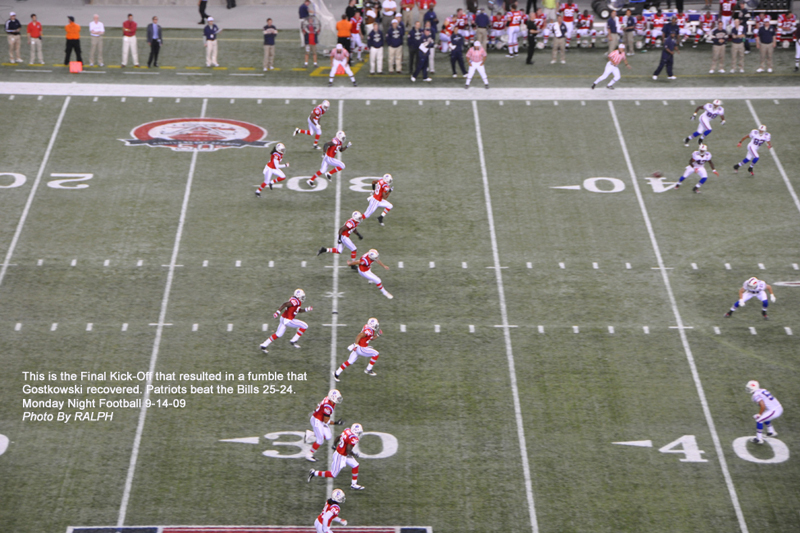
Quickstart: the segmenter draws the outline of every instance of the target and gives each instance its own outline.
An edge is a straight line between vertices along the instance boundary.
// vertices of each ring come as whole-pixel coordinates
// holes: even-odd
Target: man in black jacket
[[[163,35],[162,28],[158,23],[158,17],[153,17],[151,22],[147,28],[147,41],[151,48],[150,54],[148,60],[148,69],[152,65],[158,68],[158,57],[161,46],[163,42]]]
[[[413,28],[408,32],[407,42],[409,50],[409,74],[414,74],[414,66],[418,59],[418,53],[420,44],[423,38],[423,32],[421,28],[421,23],[418,19],[415,23]]]

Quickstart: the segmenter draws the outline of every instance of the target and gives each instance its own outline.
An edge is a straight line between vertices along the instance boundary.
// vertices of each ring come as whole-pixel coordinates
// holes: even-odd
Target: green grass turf
[[[673,313],[607,102],[477,103],[506,298],[532,485],[540,531],[732,531],[739,527],[679,334]],[[349,268],[339,271],[337,364],[367,317],[378,316],[385,334],[373,344],[381,353],[375,379],[363,375],[363,359],[346,371],[339,387],[345,398],[336,415],[398,438],[399,452],[387,459],[361,461],[362,493],[349,492],[343,514],[353,525],[420,524],[441,531],[531,531],[527,503],[500,312],[472,102],[345,102],[341,119],[353,147],[344,156],[340,223],[355,209],[366,210],[366,192],[350,191],[351,179],[392,173],[397,187],[385,228],[367,219],[358,249],[377,248],[391,271],[378,273],[395,299],[388,301]],[[325,482],[305,483],[306,460],[264,457],[264,450],[294,453],[263,438],[269,432],[306,430],[309,412],[329,389],[331,327],[332,258],[314,256],[318,247],[333,245],[335,182],[317,193],[277,189],[252,197],[269,150],[245,148],[198,154],[166,319],[156,370],[163,372],[302,372],[310,380],[293,383],[293,395],[185,395],[186,408],[151,408],[147,415],[125,524],[311,524],[325,496]],[[22,423],[22,371],[147,370],[157,323],[192,156],[161,148],[125,147],[121,141],[138,124],[167,117],[201,116],[202,100],[93,99],[73,96],[0,291],[0,348],[4,363],[0,431],[13,442],[0,458],[0,515],[12,532],[64,531],[68,525],[116,524],[139,411],[116,409],[113,423]],[[716,126],[707,143],[721,172],[695,196],[688,188],[656,194],[643,178],[658,170],[673,182],[689,159],[681,140],[692,128],[690,102],[614,103],[642,195],[684,323],[725,458],[748,526],[788,532],[795,528],[798,468],[796,458],[798,296],[793,288],[777,287],[771,322],[764,322],[753,302],[730,319],[721,318],[744,279],[754,274],[770,282],[796,279],[798,211],[770,155],[763,149],[756,178],[729,169],[745,153],[734,144],[755,125],[744,101],[726,102],[727,125]],[[30,128],[0,133],[10,155],[3,170],[27,175],[24,187],[0,190],[2,254],[10,244],[64,99],[19,97],[0,102],[0,109],[36,117]],[[311,175],[320,163],[308,137],[290,138],[293,127],[304,126],[311,102],[208,100],[205,116],[251,121],[269,130],[268,139],[287,143],[288,176]],[[732,440],[753,433],[753,408],[742,384],[755,377],[771,390],[787,409],[775,426],[793,455],[781,465],[748,463],[733,454]],[[277,326],[270,314],[299,286],[314,307],[300,351],[289,347],[290,330],[265,356],[256,347]],[[752,101],[773,135],[773,144],[791,180],[796,178],[796,101]],[[691,463],[657,449],[685,435],[694,435],[707,463]],[[626,189],[612,194],[550,188],[581,184],[591,176],[620,179]],[[94,173],[86,190],[52,190],[50,173]],[[340,116],[336,100],[323,121],[324,137],[333,135]],[[650,439],[653,448],[618,447],[611,442]],[[219,442],[223,439],[262,436],[258,445]],[[378,453],[376,437],[365,438],[364,452]],[[771,450],[750,446],[751,454],[766,460]],[[334,486],[347,486],[349,470],[344,469]]]

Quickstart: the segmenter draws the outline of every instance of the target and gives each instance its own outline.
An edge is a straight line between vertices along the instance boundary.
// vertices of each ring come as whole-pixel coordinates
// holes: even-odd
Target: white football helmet
[[[717,99],[712,102],[713,106],[718,108],[722,106],[722,101],[718,99]]]
[[[277,143],[275,150],[279,153],[284,154],[285,152],[285,145],[282,143]]]
[[[389,175],[388,173],[383,176],[383,180],[387,185],[391,186],[393,182],[393,178],[390,173]]]
[[[706,153],[708,149],[707,146],[708,145],[702,144],[699,147],[699,152],[702,154]]]
[[[322,104],[321,102],[321,107],[326,111],[328,110],[330,106],[330,102],[327,100],[323,100]]]
[[[336,138],[340,140],[343,144],[344,143],[346,139],[346,135],[345,132],[340,130],[336,134]]]
[[[358,423],[354,423],[350,428],[353,434],[360,438],[364,432],[363,429],[362,425]]]
[[[760,388],[759,382],[755,380],[751,380],[746,384],[746,388],[748,392],[753,393]]]
[[[351,216],[351,218],[355,220],[357,222],[359,222],[363,220],[363,215],[362,213],[358,211],[354,211]]]
[[[758,129],[759,133],[766,133],[767,129],[767,128],[764,124],[760,125]]]
[[[341,403],[343,398],[341,394],[338,390],[339,389],[333,389],[329,391],[328,395],[328,399],[334,403],[334,404],[338,404]]]
[[[294,291],[293,296],[302,302],[304,302],[305,298],[305,293],[301,288],[300,290],[299,288]]]
[[[378,319],[373,317],[374,318],[369,318],[367,324],[368,327],[376,331],[379,327],[379,323]]]
[[[331,494],[331,495],[330,499],[336,503],[341,504],[345,502],[346,497],[344,492],[340,489],[334,489]]]
[[[757,288],[759,280],[755,277],[750,277],[746,282],[746,286],[748,290],[754,290]]]
[[[374,249],[370,249],[367,254],[367,255],[370,259],[374,260],[378,259],[379,255],[379,253],[378,251]]]

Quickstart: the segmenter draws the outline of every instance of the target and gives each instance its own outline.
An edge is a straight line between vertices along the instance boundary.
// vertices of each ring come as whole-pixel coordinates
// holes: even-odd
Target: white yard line
[[[523,472],[531,526],[533,533],[538,533],[538,526],[535,509],[527,447],[516,375],[514,357],[511,343],[507,310],[496,234],[489,188],[489,184],[478,111],[477,102],[473,100],[472,104],[485,199],[494,266],[499,299],[501,318],[511,385],[512,393]]]
[[[800,200],[791,183],[782,165],[774,148],[770,150],[768,150],[772,156],[787,188],[798,210],[800,211]],[[762,124],[759,119],[749,99],[745,101],[755,121],[757,127]]]
[[[742,533],[747,533],[748,530],[738,498],[727,464],[721,444],[708,404],[693,355],[686,336],[685,329],[676,301],[649,215],[647,211],[631,160],[614,107],[613,102],[608,102],[609,108],[630,175],[632,184],[639,204],[662,277],[676,322],[681,341],[686,355],[703,411],[713,442],[734,510]]]
[[[71,98],[68,96],[65,100],[55,126],[40,166],[39,170],[32,186],[12,240],[7,252],[0,271],[0,286],[3,281],[12,256],[14,252],[24,226],[37,190],[51,153],[65,114]]]
[[[463,87],[443,88],[433,86],[421,87],[370,87],[362,86],[356,89],[349,87],[337,87],[324,90],[328,99],[361,100],[464,101],[552,101],[553,94],[557,93],[560,101],[657,100],[712,100],[718,98],[725,100],[765,99],[778,98],[785,100],[800,99],[800,86],[726,87],[618,88],[614,91],[593,91],[587,88],[493,88],[487,91],[464,91]],[[193,98],[308,99],[319,98],[320,86],[300,87],[275,86],[265,95],[263,86],[181,85],[156,85],[134,84],[13,82],[0,82],[0,94],[16,95],[79,96]],[[176,73],[183,76],[204,75],[209,73]]]
[[[172,285],[186,217],[196,164],[199,151],[193,151],[185,191],[175,238],[165,287],[162,299],[158,322],[148,370],[150,376],[147,380],[134,441],[117,522],[117,527],[124,526],[133,481],[136,469],[139,450],[146,418],[147,410],[146,405],[149,399],[149,387],[152,383],[152,377],[155,371],[165,320]],[[207,100],[203,100],[200,117],[206,117]]]

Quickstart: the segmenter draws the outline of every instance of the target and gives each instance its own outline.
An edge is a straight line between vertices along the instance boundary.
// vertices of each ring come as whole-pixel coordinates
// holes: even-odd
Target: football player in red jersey
[[[306,182],[311,188],[315,187],[314,181],[323,175],[330,181],[333,174],[341,171],[345,168],[345,164],[341,160],[336,158],[337,154],[343,152],[353,144],[349,142],[345,145],[346,135],[344,131],[338,131],[333,139],[324,145],[324,153],[322,157],[322,163],[320,169]],[[333,170],[328,171],[328,167],[333,167]]]
[[[583,37],[591,37],[591,48],[595,47],[597,31],[594,28],[594,21],[593,16],[588,10],[584,10],[578,21],[578,28],[577,32],[578,38],[578,47],[581,47],[581,41]]]
[[[726,31],[732,23],[733,7],[734,9],[735,4],[734,0],[720,0],[720,11],[719,15],[723,23],[723,27]]]
[[[777,25],[779,32],[778,42],[782,43],[785,41],[793,42],[795,39],[794,34],[797,27],[797,17],[792,13],[783,13],[778,16]]]
[[[568,1],[560,5],[559,12],[563,17],[563,21],[567,28],[566,41],[566,47],[569,47],[571,38],[575,33],[575,19],[580,13],[578,6],[574,3]]]
[[[368,344],[377,336],[383,335],[377,318],[370,318],[356,337],[355,342],[348,347],[350,354],[349,358],[333,373],[333,377],[336,382],[340,381],[341,373],[345,370],[352,364],[356,362],[359,356],[371,358],[364,372],[371,376],[377,376],[373,369],[380,353]]]
[[[311,469],[306,480],[309,482],[315,477],[320,477],[335,478],[345,465],[352,469],[352,479],[350,488],[356,490],[362,490],[365,488],[357,483],[358,476],[359,464],[356,459],[361,454],[355,449],[363,432],[362,424],[356,423],[344,430],[337,440],[330,471],[319,471]]]
[[[336,248],[331,248],[321,247],[316,256],[326,253],[342,254],[341,253],[345,244],[351,251],[351,259],[355,260],[357,256],[357,249],[350,237],[350,233],[355,233],[361,241],[363,238],[356,228],[363,219],[363,215],[358,211],[354,211],[351,216],[339,230],[338,235],[338,242]]]
[[[700,40],[702,35],[710,35],[714,28],[714,16],[707,10],[700,18],[696,27],[695,34],[695,39],[693,47],[696,48]]]
[[[309,324],[295,318],[298,313],[312,311],[313,307],[309,306],[304,308],[301,306],[305,299],[305,292],[301,289],[297,289],[289,300],[283,303],[279,309],[273,315],[274,318],[280,318],[280,323],[275,333],[263,342],[260,347],[264,353],[268,353],[267,347],[278,338],[282,337],[288,327],[297,328],[297,332],[290,341],[291,345],[296,348],[300,348],[297,342],[307,329]]]
[[[340,506],[346,501],[345,493],[340,489],[334,489],[331,494],[331,497],[327,500],[323,509],[314,522],[316,533],[334,533],[330,526],[333,521],[340,523],[343,527],[347,525],[348,521],[339,517],[341,510]]]
[[[328,100],[324,100],[321,104],[315,107],[308,118],[308,129],[304,130],[299,128],[295,128],[293,136],[300,134],[305,135],[310,135],[314,134],[315,138],[313,146],[316,149],[321,149],[318,143],[321,135],[320,121],[322,117],[327,111],[329,108],[330,104]]]
[[[335,424],[332,419],[333,413],[337,404],[341,403],[343,398],[340,392],[336,389],[331,389],[327,395],[317,406],[311,414],[310,421],[312,427],[312,431],[306,430],[305,442],[312,443],[311,450],[306,454],[306,459],[312,462],[316,462],[314,454],[325,441],[332,439],[332,433],[328,424]]]
[[[384,211],[379,215],[377,220],[381,226],[384,226],[384,218],[391,210],[394,205],[387,201],[389,196],[393,190],[393,179],[391,175],[387,173],[382,179],[372,181],[373,192],[369,199],[369,204],[367,209],[364,213],[364,219],[368,218],[376,211],[378,207],[383,207]]]
[[[526,16],[523,12],[519,10],[517,4],[515,3],[511,5],[511,10],[506,13],[505,18],[507,24],[508,46],[508,53],[506,57],[515,57],[518,53],[519,47],[518,40],[521,24],[526,20]]]
[[[264,176],[264,180],[260,186],[258,186],[255,192],[256,197],[260,197],[263,189],[268,186],[272,190],[274,184],[281,182],[286,178],[285,173],[280,169],[289,167],[289,163],[282,164],[282,159],[285,153],[285,145],[282,143],[277,143],[275,147],[271,153],[270,160],[265,167],[263,171]],[[274,180],[271,176],[275,176]]]
[[[500,49],[502,48],[501,37],[505,34],[506,22],[503,14],[498,12],[493,15],[491,23],[490,40],[489,44],[495,48]]]
[[[384,268],[384,269],[389,270],[388,266],[382,263],[379,259],[379,254],[377,250],[371,249],[357,261],[353,260],[348,260],[347,262],[348,266],[357,265],[359,274],[363,277],[367,279],[370,283],[374,283],[384,296],[391,300],[393,297],[383,286],[381,280],[378,276],[371,272],[371,266],[373,262],[376,262]]]

